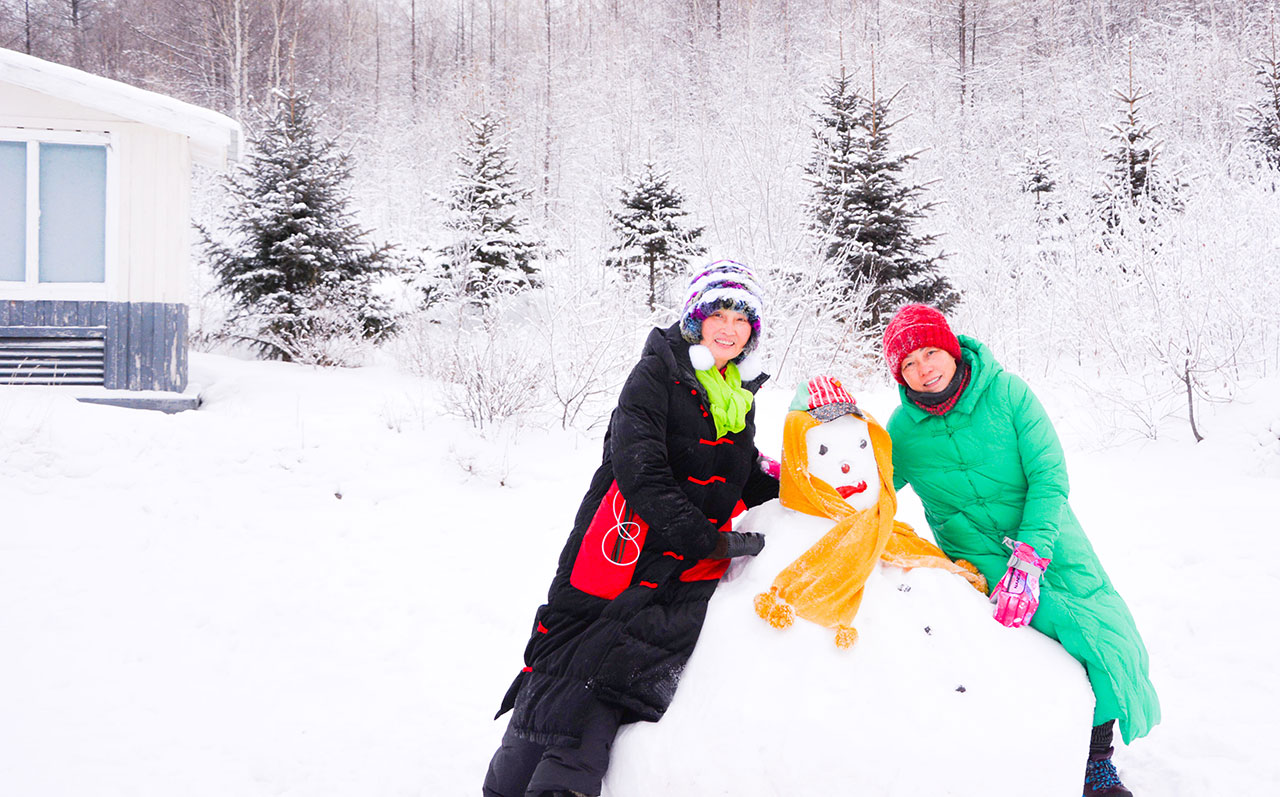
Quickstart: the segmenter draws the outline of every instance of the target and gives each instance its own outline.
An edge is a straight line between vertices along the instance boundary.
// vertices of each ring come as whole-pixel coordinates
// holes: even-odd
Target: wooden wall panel
[[[33,332],[47,338],[97,337],[105,340],[103,364],[103,385],[110,389],[182,392],[187,386],[188,348],[187,344],[188,306],[179,303],[125,302],[47,300],[29,301],[0,301],[0,333],[22,336],[22,328],[41,327]]]

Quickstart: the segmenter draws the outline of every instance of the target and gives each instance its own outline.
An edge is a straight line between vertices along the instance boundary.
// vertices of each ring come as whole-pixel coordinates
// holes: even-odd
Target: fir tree
[[[811,217],[810,230],[818,242],[821,257],[833,268],[843,297],[867,296],[865,307],[855,308],[851,314],[868,333],[881,331],[897,307],[910,302],[928,303],[948,312],[960,299],[947,279],[937,271],[942,255],[931,251],[936,236],[915,234],[914,225],[928,214],[934,204],[922,201],[923,186],[903,183],[900,176],[918,153],[890,154],[888,110],[891,101],[865,97],[856,92],[843,72],[824,89],[823,111],[816,115],[818,124],[813,132],[814,152],[805,172],[814,192],[806,207]]]
[[[1258,84],[1263,88],[1264,96],[1261,102],[1247,106],[1241,111],[1246,123],[1245,140],[1259,153],[1260,157],[1276,169],[1280,169],[1280,63],[1274,55],[1269,58],[1258,59],[1253,62]]]
[[[1144,123],[1138,110],[1138,104],[1151,95],[1134,86],[1131,66],[1128,91],[1117,89],[1113,92],[1124,108],[1124,118],[1111,128],[1112,148],[1103,156],[1109,167],[1104,179],[1104,189],[1093,196],[1099,216],[1108,231],[1123,233],[1124,219],[1132,212],[1140,225],[1156,219],[1162,210],[1181,211],[1182,205],[1177,195],[1178,184],[1176,180],[1161,174],[1158,167],[1160,144],[1152,135],[1154,128]]]
[[[1045,149],[1026,152],[1018,177],[1020,190],[1024,193],[1031,195],[1034,201],[1035,222],[1042,228],[1049,228],[1054,224],[1059,225],[1066,222],[1067,217],[1059,197],[1058,185],[1059,181],[1059,165],[1054,153]],[[1050,231],[1048,236],[1057,241],[1059,234]]]
[[[477,119],[466,120],[470,131],[464,150],[455,154],[460,163],[450,195],[449,216],[444,225],[455,233],[455,239],[443,250],[448,276],[479,304],[485,305],[497,295],[537,286],[539,282],[535,258],[544,245],[525,231],[529,222],[521,206],[533,192],[518,187],[514,167],[509,160],[506,139],[502,131],[502,120],[488,112]]]
[[[1050,201],[1048,195],[1056,189],[1057,182],[1055,178],[1056,167],[1053,157],[1048,151],[1039,150],[1034,153],[1029,153],[1026,158],[1023,167],[1021,186],[1022,191],[1033,195],[1037,208],[1046,207]]]
[[[230,321],[240,337],[250,339],[265,357],[331,364],[324,353],[334,337],[377,339],[391,330],[390,313],[385,301],[374,295],[375,282],[393,268],[391,245],[372,246],[367,233],[352,217],[346,183],[350,176],[349,158],[332,141],[319,135],[307,95],[291,91],[278,94],[258,133],[250,137],[247,160],[225,182],[232,204],[228,211],[229,241],[216,241],[202,228],[204,248],[220,288],[230,296],[234,307]]]
[[[627,279],[646,278],[648,287],[648,306],[650,311],[655,310],[659,286],[667,279],[684,271],[692,258],[705,254],[706,250],[696,242],[706,228],[684,227],[684,220],[689,214],[684,208],[684,197],[670,182],[670,171],[660,171],[653,161],[644,164],[642,173],[621,190],[621,210],[611,213],[612,224],[619,241],[611,250],[618,254],[608,262],[618,267]]]

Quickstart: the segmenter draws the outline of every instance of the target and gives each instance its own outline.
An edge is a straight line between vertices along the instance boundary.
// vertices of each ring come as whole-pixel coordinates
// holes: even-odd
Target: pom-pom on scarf
[[[893,487],[891,442],[887,433],[870,415],[865,413],[879,475],[881,488],[877,505],[867,510],[857,511],[830,485],[809,473],[806,432],[821,423],[806,411],[792,411],[786,416],[781,470],[780,503],[792,510],[837,521],[830,531],[774,578],[770,591],[755,598],[756,613],[779,629],[790,626],[795,615],[836,631],[836,645],[848,649],[858,637],[852,623],[863,597],[865,584],[877,561],[906,569],[922,566],[941,568],[964,577],[985,594],[986,580],[967,562],[952,562],[938,547],[916,535],[910,526],[894,520],[897,503]]]
[[[695,375],[706,391],[708,400],[708,408],[715,423],[717,438],[731,432],[740,432],[745,428],[746,416],[752,405],[753,393],[741,387],[741,376],[737,365],[731,361],[726,366],[723,373],[714,367],[695,371]]]

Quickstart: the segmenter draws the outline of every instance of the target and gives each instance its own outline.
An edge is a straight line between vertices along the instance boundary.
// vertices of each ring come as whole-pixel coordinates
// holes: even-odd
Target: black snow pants
[[[576,747],[546,746],[529,741],[515,734],[509,724],[498,749],[491,760],[482,791],[484,797],[538,797],[559,791],[573,791],[588,795],[600,795],[613,743],[620,725],[620,709],[594,700],[592,715],[587,718],[580,744]]]

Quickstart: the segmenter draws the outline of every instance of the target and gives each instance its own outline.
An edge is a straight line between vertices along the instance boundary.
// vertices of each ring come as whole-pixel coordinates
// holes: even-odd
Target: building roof
[[[228,159],[237,161],[241,154],[243,134],[240,124],[227,116],[171,97],[0,47],[0,81],[71,102],[99,111],[187,136],[191,141],[193,159],[201,164],[219,167]]]

